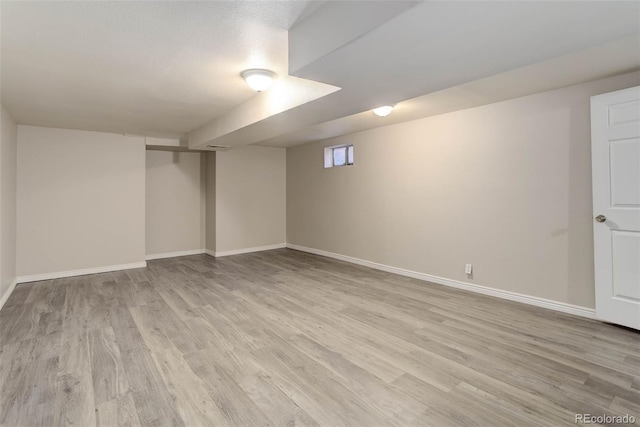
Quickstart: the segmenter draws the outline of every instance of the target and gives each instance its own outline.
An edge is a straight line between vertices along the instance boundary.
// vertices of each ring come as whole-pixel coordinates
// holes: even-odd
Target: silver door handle
[[[600,223],[602,223],[606,221],[606,217],[603,215],[597,215],[595,218],[596,221]]]

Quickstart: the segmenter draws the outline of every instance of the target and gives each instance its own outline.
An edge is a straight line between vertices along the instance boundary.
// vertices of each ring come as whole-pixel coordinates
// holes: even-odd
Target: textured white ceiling
[[[18,123],[174,138],[189,136],[189,147],[202,149],[208,144],[235,146],[253,143],[286,146],[514,97],[640,68],[640,2],[616,1],[495,2],[335,1],[88,2],[1,2],[1,95],[3,105]],[[270,68],[283,77],[278,88],[292,87],[301,93],[253,93],[238,75],[246,68]],[[399,102],[399,109],[383,121],[365,112],[378,105]],[[337,91],[312,81],[335,85]]]
[[[177,137],[228,110],[254,95],[238,75],[246,68],[268,68],[286,76],[288,66],[287,31],[299,18],[313,12],[322,2],[297,1],[129,2],[1,2],[1,102],[17,122],[35,125]]]
[[[202,132],[190,132],[189,146],[195,148],[210,144],[229,146],[258,143],[284,146],[322,138],[328,134],[378,126],[403,118],[407,120],[450,110],[452,105],[462,108],[573,84],[607,75],[626,72],[640,66],[640,2],[596,1],[589,2],[557,1],[502,2],[498,1],[428,1],[424,2],[392,2],[390,7],[380,2],[331,2],[290,29],[290,73],[296,76],[337,86],[342,90],[205,141],[190,138]],[[359,120],[356,116],[373,108],[436,93],[428,102],[414,102],[410,114],[395,114],[385,121]],[[492,77],[497,77],[473,88],[481,93],[468,92],[464,100],[459,94],[465,91],[445,90]],[[532,66],[535,72],[508,72]],[[215,121],[206,125],[220,128],[220,124]],[[569,56],[569,61],[553,60]],[[571,56],[586,50],[585,55]],[[630,40],[622,45],[615,41]],[[535,80],[539,76],[546,76],[544,80]],[[572,66],[579,61],[580,69]]]
[[[512,70],[424,95],[397,103],[391,115],[383,118],[378,117],[369,110],[322,123],[260,141],[260,145],[283,147],[298,145],[313,141],[327,139],[360,131],[394,124],[506,100],[616,75],[624,75],[630,85],[640,85],[640,39],[636,36],[630,36],[610,43]]]

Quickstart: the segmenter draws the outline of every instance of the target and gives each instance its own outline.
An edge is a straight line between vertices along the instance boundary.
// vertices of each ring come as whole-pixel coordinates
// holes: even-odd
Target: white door
[[[591,97],[592,155],[594,248],[596,296],[596,315],[599,319],[640,330],[640,86]]]

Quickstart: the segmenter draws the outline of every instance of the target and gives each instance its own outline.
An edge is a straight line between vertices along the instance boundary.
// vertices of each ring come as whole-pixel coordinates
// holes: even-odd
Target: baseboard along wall
[[[287,248],[287,243],[280,243],[278,244],[255,247],[246,248],[233,250],[223,251],[216,251],[206,250],[206,254],[216,257],[221,257],[248,253],[255,252],[278,249]]]
[[[206,254],[215,257],[221,257],[276,249],[287,248],[335,259],[403,276],[477,293],[553,310],[586,318],[595,319],[595,310],[593,309],[498,289],[436,276],[404,269],[357,258],[313,248],[287,243],[225,251],[214,251],[207,249],[202,249],[147,255],[147,260],[202,254]],[[15,288],[17,284],[45,280],[122,270],[146,267],[146,262],[75,270],[18,277],[0,299],[0,310]]]
[[[288,243],[287,248],[335,259],[403,276],[438,284],[477,293],[545,308],[586,318],[595,319],[595,310],[593,309],[522,294],[511,292],[489,287],[431,275],[395,267],[322,250]]]
[[[35,275],[23,276],[17,278],[17,283],[24,283],[61,278],[109,272],[114,271],[138,268],[143,268],[147,265],[145,261],[142,262],[125,264],[82,269],[49,273]]]
[[[194,250],[190,250],[170,252],[155,254],[150,254],[145,257],[146,260],[151,260],[176,257],[193,255],[204,254],[206,250],[204,249],[196,249]]]
[[[10,285],[5,293],[1,296],[0,297],[0,311],[4,305],[9,298],[19,281],[15,280],[10,284]]]

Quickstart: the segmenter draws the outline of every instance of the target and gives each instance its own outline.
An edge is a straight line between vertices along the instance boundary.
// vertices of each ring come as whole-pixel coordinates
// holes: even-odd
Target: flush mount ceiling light
[[[268,89],[271,85],[276,75],[275,73],[269,70],[263,69],[249,69],[241,72],[241,77],[245,80],[249,87],[258,92],[261,92]]]
[[[379,107],[372,110],[377,116],[382,117],[388,116],[392,111],[394,107],[395,106],[381,106],[383,107]]]

